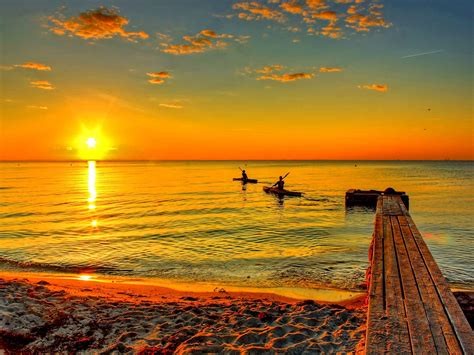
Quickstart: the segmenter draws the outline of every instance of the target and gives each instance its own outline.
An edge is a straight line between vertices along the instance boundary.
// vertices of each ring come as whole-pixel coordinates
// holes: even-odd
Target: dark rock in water
[[[453,293],[457,300],[472,329],[474,329],[474,292],[470,292],[456,291],[458,292],[453,292]]]
[[[46,281],[42,280],[36,283],[39,285],[50,285],[50,283]]]

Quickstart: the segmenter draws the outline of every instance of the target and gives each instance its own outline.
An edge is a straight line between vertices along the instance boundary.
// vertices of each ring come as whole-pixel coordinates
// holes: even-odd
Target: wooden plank
[[[401,215],[402,213],[401,209],[396,199],[399,196],[393,195],[384,195],[383,198],[383,214],[386,215]]]
[[[440,270],[422,237],[407,210],[402,205],[402,211],[406,217],[414,239],[436,289],[436,291],[441,301],[452,326],[463,352],[467,354],[470,354],[474,353],[474,337],[473,332],[468,322],[450,289],[448,284]]]
[[[384,282],[383,273],[384,269],[383,252],[383,235],[382,216],[379,212],[375,218],[375,225],[373,237],[373,247],[371,259],[371,269],[369,282],[369,298],[367,324],[366,337],[366,354],[379,354],[385,350],[388,337],[384,324],[386,320],[385,314],[384,293]]]
[[[402,289],[407,320],[412,350],[415,354],[424,352],[431,353],[435,353],[436,349],[429,323],[418,288],[423,286],[417,284],[414,274],[413,266],[410,261],[405,243],[400,228],[397,216],[391,216],[391,221],[393,236],[398,259],[400,273],[402,284]]]
[[[407,221],[406,216],[398,216],[400,226],[412,267],[415,271],[415,277],[423,304],[424,311],[428,320],[435,345],[438,352],[445,353],[460,353],[461,351],[454,336],[454,334],[441,302],[438,296],[434,285],[417,247]]]
[[[384,250],[385,280],[385,293],[386,313],[388,318],[387,327],[387,332],[393,336],[393,342],[389,343],[390,347],[386,349],[392,353],[406,353],[411,352],[411,345],[409,340],[408,327],[405,318],[405,311],[402,297],[401,283],[396,252],[393,239],[390,216],[383,215]],[[386,197],[383,198],[385,203]]]

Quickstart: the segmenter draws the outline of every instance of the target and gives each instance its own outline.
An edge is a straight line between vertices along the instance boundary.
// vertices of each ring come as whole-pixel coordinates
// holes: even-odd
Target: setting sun
[[[86,160],[91,161],[108,159],[112,156],[108,153],[114,152],[115,150],[109,135],[104,135],[102,126],[99,122],[94,125],[86,125],[82,122],[80,133],[75,136],[69,143],[73,148],[72,148],[75,153],[76,157],[82,160]]]
[[[91,149],[96,147],[97,142],[95,138],[91,137],[87,139],[86,143],[89,148],[91,148]]]

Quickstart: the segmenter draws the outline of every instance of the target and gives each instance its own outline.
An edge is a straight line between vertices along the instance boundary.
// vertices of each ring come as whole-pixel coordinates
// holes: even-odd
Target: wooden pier
[[[345,197],[345,202],[346,208],[356,206],[363,206],[375,209],[377,205],[378,197],[385,194],[391,194],[400,195],[401,198],[406,208],[409,209],[409,196],[405,194],[405,192],[400,191],[396,191],[392,188],[388,188],[383,191],[377,190],[370,190],[350,189],[346,192]]]
[[[371,354],[389,353],[398,354],[407,353],[474,354],[474,336],[470,326],[433,257],[399,195],[384,194],[378,198],[373,239],[369,256],[371,265],[367,274],[369,289],[369,298],[366,343],[366,353]]]

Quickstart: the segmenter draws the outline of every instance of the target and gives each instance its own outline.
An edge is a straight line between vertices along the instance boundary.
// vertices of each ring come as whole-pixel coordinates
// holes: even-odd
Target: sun
[[[89,137],[86,142],[87,146],[91,149],[95,148],[97,144],[97,142],[95,138],[91,137]]]
[[[76,149],[78,159],[91,161],[102,160],[106,158],[110,152],[114,149],[112,141],[109,136],[104,134],[101,126],[89,127],[82,125],[81,127],[81,131],[74,139],[74,143],[69,144]]]

